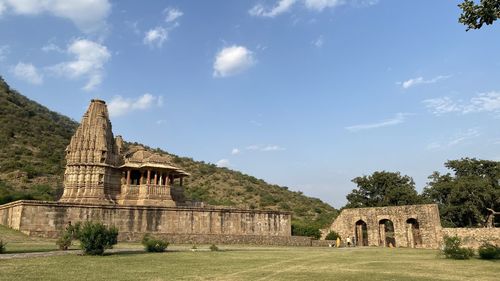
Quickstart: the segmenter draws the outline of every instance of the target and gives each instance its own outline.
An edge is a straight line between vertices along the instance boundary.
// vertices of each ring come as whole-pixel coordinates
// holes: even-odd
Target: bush
[[[0,239],[0,254],[2,254],[6,252],[6,247],[7,243],[3,242],[4,241]]]
[[[92,255],[102,255],[105,249],[111,249],[113,245],[117,244],[118,230],[114,227],[110,227],[108,228],[99,222],[94,222],[88,221],[83,224],[78,234],[78,238],[80,241],[81,247],[85,254]]]
[[[211,251],[219,251],[219,248],[214,244],[213,244],[209,247]]]
[[[170,244],[166,241],[161,239],[157,239],[152,237],[148,234],[147,234],[143,237],[142,242],[142,244],[147,252],[164,252],[168,246]]]
[[[298,224],[292,224],[292,235],[295,236],[305,236],[310,237],[315,239],[319,239],[321,237],[321,233],[319,229],[315,227]]]
[[[500,259],[500,247],[498,247],[490,243],[484,242],[479,248],[478,252],[481,259]]]
[[[72,236],[67,232],[65,232],[57,239],[56,244],[59,248],[59,250],[68,250],[72,243]]]
[[[446,236],[444,238],[444,247],[442,251],[446,258],[457,259],[468,259],[474,256],[474,253],[473,249],[462,247],[461,246],[461,239],[456,236],[452,237]]]
[[[337,240],[337,238],[340,238],[340,235],[337,233],[333,231],[330,232],[326,235],[325,240]]]

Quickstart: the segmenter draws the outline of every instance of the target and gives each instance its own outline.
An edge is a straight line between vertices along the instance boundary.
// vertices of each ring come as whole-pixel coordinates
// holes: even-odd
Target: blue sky
[[[15,88],[28,97],[79,121],[91,98],[101,98],[108,102],[115,134],[177,154],[235,169],[323,200],[339,208],[345,203],[345,195],[355,187],[350,179],[379,170],[398,171],[413,177],[420,192],[433,170],[444,171],[443,162],[467,156],[500,161],[500,56],[500,30],[495,25],[468,32],[457,22],[459,1],[338,0],[208,1],[143,1],[72,0],[24,1],[0,0],[0,74]]]

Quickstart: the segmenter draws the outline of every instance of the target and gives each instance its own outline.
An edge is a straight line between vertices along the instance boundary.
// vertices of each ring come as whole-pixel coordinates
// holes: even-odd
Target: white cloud
[[[334,8],[341,5],[345,4],[347,2],[344,0],[305,0],[305,6],[310,9],[314,10],[321,11],[326,8]]]
[[[266,7],[262,4],[258,4],[252,7],[248,12],[250,15],[258,17],[268,17],[272,18],[282,14],[290,10],[297,3],[301,2],[304,6],[307,9],[315,11],[320,12],[328,8],[335,8],[344,5],[349,5],[355,7],[364,7],[373,5],[377,4],[380,0],[278,0],[272,8]]]
[[[406,116],[410,114],[407,113],[397,113],[395,117],[393,118],[374,123],[355,125],[346,127],[345,129],[352,132],[356,132],[364,130],[375,129],[380,128],[397,125],[405,122]]]
[[[236,155],[240,153],[240,150],[237,148],[233,148],[231,152],[232,155]]]
[[[18,78],[32,84],[39,84],[43,83],[43,78],[41,74],[39,74],[37,69],[33,64],[29,63],[24,63],[20,62],[12,69],[12,73]]]
[[[119,95],[116,96],[109,102],[108,106],[109,114],[112,116],[120,116],[133,111],[140,110],[146,110],[153,107],[156,102],[158,107],[157,101],[159,98],[152,95],[146,92],[145,94],[137,98],[125,98]],[[161,124],[162,122],[158,123],[156,124]]]
[[[160,26],[158,26],[152,29],[151,29],[145,33],[145,36],[143,40],[143,43],[150,46],[151,47],[155,47],[161,48],[164,42],[167,40],[168,36],[168,31],[164,28]]]
[[[0,2],[0,17],[1,17],[6,9],[6,5],[2,2]]]
[[[268,145],[264,146],[256,145],[250,145],[245,148],[246,150],[255,151],[269,152],[272,151],[282,151],[286,150],[286,148],[276,145]]]
[[[63,49],[53,43],[50,43],[42,47],[42,51],[46,52],[50,52],[55,51],[53,52],[63,53],[64,51]]]
[[[71,20],[78,28],[87,33],[98,31],[106,27],[106,19],[109,14],[111,9],[111,5],[108,0],[74,0],[70,1],[66,0],[0,0],[0,15],[2,10],[9,10],[18,15],[35,15],[47,13],[59,17]]]
[[[479,137],[481,135],[479,131],[476,129],[467,129],[469,130],[459,132],[445,141],[441,142],[433,142],[429,144],[426,148],[430,150],[442,149],[452,147],[462,143],[468,140]]]
[[[227,159],[222,159],[218,161],[217,160],[216,165],[219,167],[229,167],[230,165],[230,161]]]
[[[489,112],[500,112],[500,92],[492,91],[485,93],[480,93],[473,97],[467,102],[464,102],[460,100],[456,101],[453,100],[449,97],[443,97],[431,99],[427,99],[422,101],[425,105],[433,114],[438,115],[442,115],[448,113],[456,112],[464,114],[472,113]]]
[[[323,36],[321,34],[317,39],[312,42],[312,43],[315,47],[320,48],[323,46],[324,42]]]
[[[1,46],[0,47],[0,61],[6,60],[5,59],[6,57],[9,52],[10,48],[8,45],[3,45]]]
[[[214,77],[225,77],[234,75],[240,73],[249,68],[255,64],[255,60],[252,52],[245,47],[241,46],[234,45],[229,47],[223,48],[216,56],[213,66],[214,71],[213,74]]]
[[[102,83],[104,72],[104,66],[111,57],[111,55],[106,46],[100,44],[86,39],[79,39],[72,42],[68,47],[66,52],[69,54],[75,56],[73,60],[58,64],[49,68],[58,75],[67,77],[73,79],[84,77],[88,79],[87,84],[82,88],[85,90],[92,90],[97,86]]]
[[[267,17],[274,17],[290,10],[294,3],[295,5],[296,0],[279,0],[279,2],[273,7],[269,9],[266,9],[263,5],[259,4],[258,4],[253,7],[248,11],[250,15],[254,16]]]
[[[397,84],[401,85],[404,89],[408,89],[408,88],[423,84],[431,84],[436,83],[441,80],[447,79],[451,77],[451,75],[441,75],[430,79],[426,80],[422,77],[420,77],[412,78],[403,82],[398,82]]]
[[[168,23],[176,21],[179,18],[185,14],[180,10],[175,8],[168,8],[163,12],[166,14],[165,19],[166,22]]]

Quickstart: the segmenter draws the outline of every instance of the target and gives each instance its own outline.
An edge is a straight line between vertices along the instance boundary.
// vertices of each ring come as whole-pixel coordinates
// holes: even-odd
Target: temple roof
[[[120,168],[126,167],[133,168],[145,168],[149,167],[154,168],[164,169],[173,171],[178,174],[186,176],[189,176],[190,174],[172,164],[172,157],[168,155],[161,154],[152,152],[147,150],[141,146],[136,145],[130,147],[124,155],[124,164]]]

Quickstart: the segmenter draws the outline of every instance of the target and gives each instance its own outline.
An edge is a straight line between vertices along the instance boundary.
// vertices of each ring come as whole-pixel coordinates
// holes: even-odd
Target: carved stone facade
[[[104,101],[93,99],[82,119],[81,123],[66,150],[66,157],[67,163],[64,180],[64,192],[59,202],[156,206],[182,206],[186,204],[183,194],[182,181],[189,174],[171,164],[171,157],[153,153],[140,146],[133,146],[125,151],[121,136],[114,137],[108,111]]]

